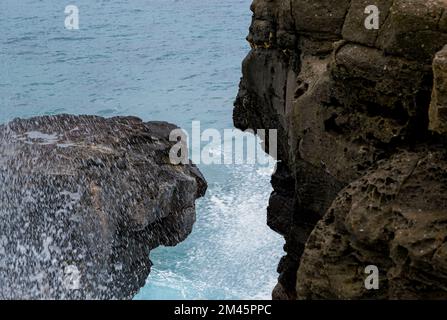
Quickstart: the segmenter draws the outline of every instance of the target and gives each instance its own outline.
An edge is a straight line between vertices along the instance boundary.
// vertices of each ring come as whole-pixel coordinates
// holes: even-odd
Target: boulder
[[[169,134],[176,126],[163,122],[145,122],[133,117],[118,117],[107,119],[95,116],[58,115],[15,120],[0,127],[0,299],[131,299],[145,283],[150,271],[149,251],[161,245],[173,246],[185,239],[191,231],[195,218],[195,200],[204,195],[207,186],[203,177],[193,164],[176,166],[170,164],[169,152],[173,142],[169,142]]]

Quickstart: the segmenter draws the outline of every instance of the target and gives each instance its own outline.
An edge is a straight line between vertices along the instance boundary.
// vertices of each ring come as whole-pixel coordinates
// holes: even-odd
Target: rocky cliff
[[[169,152],[172,144],[169,140],[169,133],[176,126],[161,122],[145,123],[134,117],[120,117],[105,119],[100,117],[60,115],[13,121],[0,127],[0,299],[127,299],[133,297],[144,284],[152,266],[149,257],[150,250],[160,245],[171,246],[185,239],[192,229],[195,218],[195,199],[204,195],[207,185],[201,174],[194,165],[174,166],[169,163]]]
[[[248,39],[252,49],[243,63],[243,75],[234,111],[234,123],[239,129],[255,128],[278,129],[278,167],[272,179],[273,190],[268,209],[268,225],[285,237],[286,256],[279,262],[279,281],[272,295],[278,299],[313,298],[349,299],[354,298],[447,298],[447,155],[445,146],[447,129],[447,59],[447,4],[446,0],[255,0],[252,5],[253,18]],[[380,290],[367,290],[364,285],[365,269],[369,265],[376,265],[380,271]],[[373,4],[379,9],[378,29],[367,29],[364,22],[370,14],[364,9]]]

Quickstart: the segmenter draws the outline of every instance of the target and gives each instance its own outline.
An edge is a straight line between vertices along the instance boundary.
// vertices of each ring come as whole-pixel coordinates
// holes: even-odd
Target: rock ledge
[[[143,285],[150,271],[149,251],[159,245],[172,246],[185,239],[191,231],[195,218],[195,200],[204,195],[207,187],[205,180],[194,165],[174,166],[169,163],[169,151],[172,145],[168,140],[170,131],[177,127],[164,122],[144,122],[134,117],[118,117],[107,119],[94,116],[59,115],[15,120],[0,127],[0,284],[0,299],[131,299]]]

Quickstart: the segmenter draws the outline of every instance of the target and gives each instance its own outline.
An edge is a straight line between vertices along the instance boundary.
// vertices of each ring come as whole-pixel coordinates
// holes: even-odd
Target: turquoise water
[[[232,127],[232,105],[237,92],[241,62],[249,49],[245,39],[251,17],[249,0],[131,0],[74,0],[69,3],[57,0],[0,0],[0,123],[16,117],[63,113],[94,114],[103,116],[134,115],[146,120],[166,120],[177,124],[188,130],[193,120],[200,120],[202,129],[213,128],[221,130]],[[283,240],[265,226],[267,198],[271,190],[269,182],[272,168],[246,165],[230,166],[201,166],[199,166],[209,183],[207,196],[197,202],[197,222],[191,236],[183,243],[174,248],[159,248],[150,253],[154,266],[146,285],[135,298],[139,299],[230,299],[269,298],[277,277],[276,266],[282,253]],[[64,28],[64,9],[67,4],[78,5],[80,13],[80,30],[69,31]]]

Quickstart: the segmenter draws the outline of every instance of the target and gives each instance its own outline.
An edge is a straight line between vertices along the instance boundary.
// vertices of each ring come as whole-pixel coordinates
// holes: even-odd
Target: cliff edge
[[[447,6],[445,0],[255,0],[251,8],[254,14],[248,39],[252,49],[243,63],[243,75],[234,111],[234,124],[241,129],[253,128],[278,129],[278,165],[272,180],[274,190],[270,198],[268,210],[268,225],[284,236],[286,256],[278,263],[279,280],[272,296],[277,299],[438,298],[447,298],[447,155],[446,151],[447,63]],[[375,265],[380,272],[380,290],[369,290],[364,287],[365,269],[369,265]],[[365,24],[372,4],[378,11],[378,28],[367,28]]]
[[[15,120],[0,127],[0,299],[131,299],[145,283],[151,268],[149,251],[161,245],[172,246],[184,240],[189,234],[195,221],[195,200],[204,195],[207,185],[199,170],[193,164],[176,166],[170,163],[169,152],[173,143],[169,141],[169,134],[176,126],[163,122],[145,122],[133,117],[118,117],[107,119],[95,116],[58,115]]]

